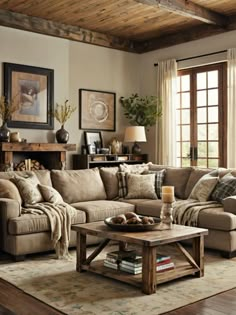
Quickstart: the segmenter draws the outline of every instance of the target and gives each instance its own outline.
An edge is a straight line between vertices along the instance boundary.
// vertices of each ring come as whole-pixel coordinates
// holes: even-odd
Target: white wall
[[[173,58],[180,59],[189,57],[196,56],[219,51],[226,50],[230,48],[236,47],[236,31],[232,31],[226,33],[178,45],[158,50],[143,54],[140,57],[140,59],[141,87],[140,93],[143,95],[150,95],[148,94],[156,95],[156,74],[157,68],[153,65],[159,61]],[[143,146],[145,151],[150,153],[150,160],[154,161],[154,147],[158,147],[158,143],[156,143],[155,131],[155,127],[152,127],[148,134],[148,142]],[[181,66],[192,66],[196,65],[196,59],[194,59],[188,62],[186,62],[181,64]],[[219,61],[222,60],[222,54],[218,55],[220,56],[215,55],[212,59],[214,63],[219,57]],[[212,58],[201,58],[199,61],[199,65],[205,63],[205,59],[209,60]]]
[[[0,53],[0,63],[4,62],[15,63],[39,67],[54,69],[54,99],[55,103],[63,103],[67,99],[78,108],[78,89],[82,88],[100,90],[115,92],[117,99],[116,132],[102,132],[106,145],[114,135],[122,142],[124,133],[124,126],[128,123],[121,112],[119,101],[120,96],[127,96],[132,93],[139,92],[140,80],[138,63],[139,57],[137,54],[128,53],[110,49],[57,38],[4,27],[0,27],[0,40],[1,44]],[[37,129],[19,129],[21,138],[26,138],[28,142],[55,142],[55,131],[60,128],[60,124],[55,120],[53,131]],[[76,143],[77,147],[77,152],[68,153],[68,159],[67,168],[71,168],[71,155],[74,153],[79,153],[83,139],[83,131],[79,129],[78,109],[64,127],[70,132],[70,138],[69,143]],[[3,72],[0,78],[0,95],[2,95],[3,77]],[[13,127],[9,129],[16,131]]]

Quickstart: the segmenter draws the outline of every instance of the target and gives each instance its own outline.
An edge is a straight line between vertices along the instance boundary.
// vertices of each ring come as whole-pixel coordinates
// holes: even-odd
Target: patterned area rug
[[[134,315],[149,314],[158,315],[216,294],[236,287],[235,275],[236,273],[236,259],[229,260],[221,258],[218,253],[206,253],[205,264],[205,276],[202,278],[187,277],[167,283],[158,286],[156,294],[150,295],[145,295],[137,288],[120,282],[87,272],[79,273],[75,272],[75,251],[71,251],[72,259],[68,261],[64,260],[56,260],[54,254],[46,255],[36,255],[28,257],[26,261],[17,263],[9,262],[1,263],[0,270],[0,277],[13,284],[24,291],[63,312],[69,315],[95,315],[99,314],[110,315]],[[173,257],[173,250],[170,247],[166,252],[167,255],[169,250]],[[114,247],[108,249],[109,251],[114,250]]]

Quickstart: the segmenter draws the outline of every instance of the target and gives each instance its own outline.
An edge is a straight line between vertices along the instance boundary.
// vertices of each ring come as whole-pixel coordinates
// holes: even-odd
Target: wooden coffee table
[[[77,256],[76,271],[81,272],[86,270],[140,287],[145,294],[151,294],[155,293],[157,284],[163,283],[175,279],[188,275],[194,275],[198,277],[204,276],[204,235],[208,235],[208,230],[206,229],[178,225],[174,225],[171,230],[160,231],[156,230],[141,232],[125,232],[112,230],[102,222],[73,225],[71,229],[77,232]],[[106,247],[110,240],[117,241],[121,250],[125,244],[139,245],[142,250],[142,273],[135,275],[105,267],[102,260],[97,260],[93,261],[96,256]],[[185,257],[185,264],[176,264],[175,269],[159,273],[156,272],[156,256],[160,246],[166,244],[170,244],[175,243]],[[86,235],[91,235],[100,237],[104,239],[92,253],[87,258]],[[192,256],[177,242],[188,239],[192,239],[193,252]]]

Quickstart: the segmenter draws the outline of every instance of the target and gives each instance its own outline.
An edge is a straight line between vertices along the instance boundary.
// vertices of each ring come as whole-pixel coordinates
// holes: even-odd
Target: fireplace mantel
[[[9,142],[0,142],[0,158],[1,164],[6,166],[6,169],[14,170],[14,166],[22,160],[29,159],[34,159],[38,161],[48,169],[64,169],[66,165],[66,151],[76,151],[76,144],[71,144],[49,143],[37,143]]]

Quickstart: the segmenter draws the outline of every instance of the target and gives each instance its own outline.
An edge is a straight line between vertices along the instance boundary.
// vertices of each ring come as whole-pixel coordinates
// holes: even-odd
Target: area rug
[[[205,259],[205,276],[201,278],[187,277],[167,283],[158,286],[156,294],[150,295],[145,295],[138,288],[120,282],[87,272],[79,273],[75,271],[75,251],[71,251],[72,260],[56,260],[54,254],[28,257],[26,261],[22,262],[12,262],[2,263],[0,267],[0,277],[13,284],[27,293],[63,312],[69,315],[95,315],[99,314],[110,315],[134,315],[149,314],[158,315],[197,301],[216,294],[236,287],[235,275],[236,273],[236,260],[223,259],[216,253],[207,253]]]

